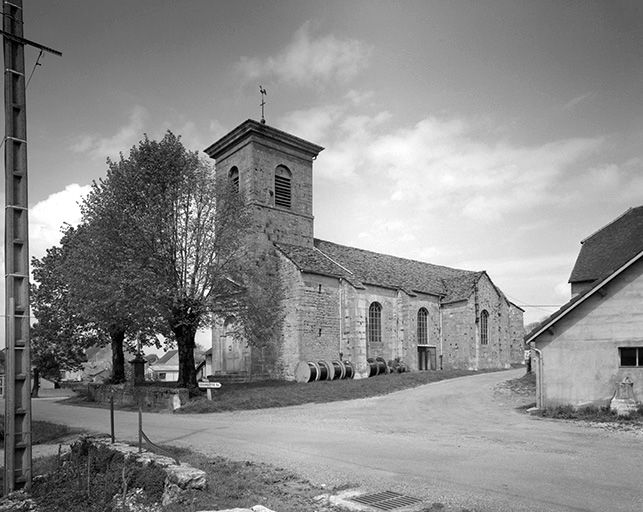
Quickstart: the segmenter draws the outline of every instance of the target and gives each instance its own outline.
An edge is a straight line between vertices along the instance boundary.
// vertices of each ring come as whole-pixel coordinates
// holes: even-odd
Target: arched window
[[[417,343],[420,345],[428,345],[428,312],[426,308],[423,307],[418,310],[417,317]]]
[[[292,192],[291,188],[292,174],[288,168],[280,164],[275,170],[275,206],[278,206],[286,208],[291,208],[292,200]]]
[[[369,308],[367,331],[368,343],[377,343],[382,342],[381,321],[381,315],[382,307],[378,302],[373,302]]]
[[[482,310],[480,314],[480,341],[481,345],[488,345],[488,320],[489,314],[487,310]]]
[[[229,174],[229,180],[232,185],[237,192],[239,191],[239,172],[237,167],[234,166],[230,169]]]

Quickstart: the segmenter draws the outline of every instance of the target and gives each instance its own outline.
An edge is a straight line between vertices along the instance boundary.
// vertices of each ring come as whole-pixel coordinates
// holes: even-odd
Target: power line
[[[25,88],[28,88],[30,82],[32,78],[37,66],[41,66],[40,61],[41,58],[43,54],[43,50],[41,49],[40,48],[39,54],[34,65],[30,74],[26,82]]]

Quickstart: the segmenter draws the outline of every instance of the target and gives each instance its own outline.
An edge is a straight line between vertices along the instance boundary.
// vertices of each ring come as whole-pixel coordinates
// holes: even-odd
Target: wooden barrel
[[[349,361],[344,361],[343,364],[345,368],[345,374],[343,378],[348,379],[353,379],[353,378],[355,374],[355,368],[353,364]]]
[[[334,375],[334,369],[333,365],[325,361],[319,361],[317,364],[320,370],[319,380],[332,380]]]
[[[312,362],[305,362],[301,361],[303,362],[299,362],[295,370],[295,381],[305,383],[314,381],[319,380],[320,374],[320,368],[316,363]]]
[[[340,361],[335,360],[331,363],[332,365],[334,370],[333,375],[333,379],[344,379],[346,374],[346,368],[344,364]]]

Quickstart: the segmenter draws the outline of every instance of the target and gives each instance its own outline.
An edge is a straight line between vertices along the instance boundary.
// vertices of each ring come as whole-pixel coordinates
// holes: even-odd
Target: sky
[[[342,244],[468,270],[485,270],[511,301],[525,308],[525,324],[543,319],[570,298],[568,279],[580,246],[580,241],[633,206],[643,205],[643,3],[638,0],[391,1],[163,0],[24,0],[25,37],[63,52],[63,57],[44,54],[35,68],[38,50],[26,48],[26,72],[35,69],[27,90],[30,227],[30,255],[40,257],[59,240],[61,224],[79,222],[78,202],[93,182],[106,174],[106,160],[127,152],[145,135],[159,139],[168,129],[181,136],[186,147],[200,151],[246,119],[261,119],[259,84],[267,90],[266,123],[325,147],[314,164],[315,237]]]

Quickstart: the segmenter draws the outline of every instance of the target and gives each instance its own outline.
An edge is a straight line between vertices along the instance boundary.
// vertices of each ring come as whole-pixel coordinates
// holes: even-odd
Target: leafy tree
[[[61,370],[73,371],[81,368],[85,359],[84,350],[94,344],[103,344],[106,340],[102,333],[92,324],[80,315],[70,302],[69,285],[66,279],[68,262],[68,248],[64,245],[50,248],[42,259],[32,258],[32,266],[35,282],[31,288],[32,311],[38,322],[31,328],[31,346],[33,363],[44,377],[57,380]]]
[[[112,355],[112,374],[110,379],[111,383],[120,383],[126,380],[124,348],[132,350],[146,345],[157,344],[156,333],[164,332],[165,325],[154,308],[149,307],[137,285],[136,276],[137,269],[133,267],[126,253],[111,246],[109,236],[105,236],[105,224],[110,225],[109,219],[103,217],[95,217],[92,222],[87,222],[75,228],[68,228],[62,242],[68,246],[68,264],[65,270],[66,279],[69,284],[70,301],[77,312],[109,337]]]
[[[246,208],[238,195],[227,186],[217,187],[211,167],[194,153],[186,150],[178,137],[168,131],[161,141],[153,141],[146,137],[131,149],[127,159],[122,154],[118,161],[108,161],[109,168],[106,178],[94,184],[82,207],[84,222],[99,229],[93,236],[101,238],[101,246],[119,255],[120,261],[128,263],[117,280],[127,278],[128,282],[124,297],[132,290],[143,309],[140,314],[157,314],[163,318],[177,343],[179,354],[179,386],[197,387],[194,359],[195,335],[199,328],[209,324],[212,294],[224,285],[227,276],[242,253],[240,241],[248,224]]]

